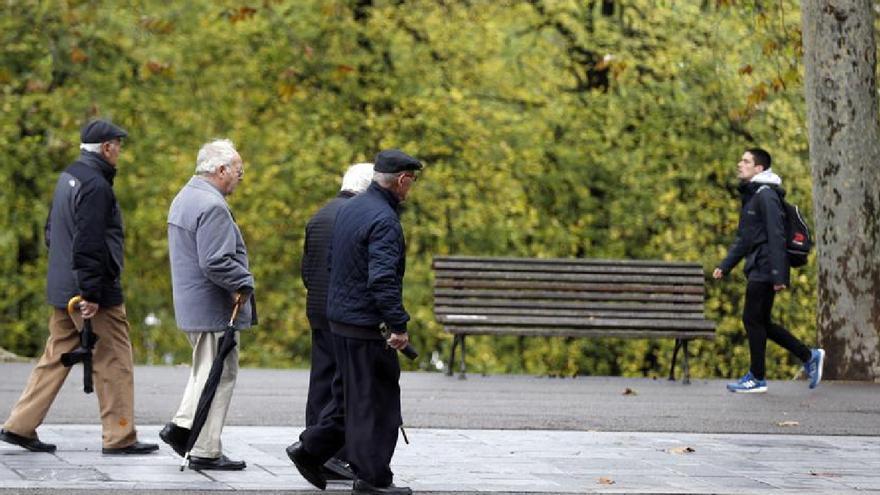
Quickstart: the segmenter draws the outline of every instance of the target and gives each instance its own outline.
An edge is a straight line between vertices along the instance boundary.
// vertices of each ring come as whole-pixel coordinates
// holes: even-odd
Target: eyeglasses
[[[414,182],[418,180],[418,176],[414,173],[404,173],[403,175],[404,177],[408,177]]]

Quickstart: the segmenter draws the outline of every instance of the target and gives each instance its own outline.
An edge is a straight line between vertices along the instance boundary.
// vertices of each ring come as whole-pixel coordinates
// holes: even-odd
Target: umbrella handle
[[[76,295],[69,300],[67,304],[67,311],[70,316],[72,316],[78,308],[78,306],[84,299],[80,295]]]
[[[243,303],[243,299],[241,294],[239,293],[236,297],[233,308],[232,314],[229,322],[229,326],[233,326],[241,306]]]

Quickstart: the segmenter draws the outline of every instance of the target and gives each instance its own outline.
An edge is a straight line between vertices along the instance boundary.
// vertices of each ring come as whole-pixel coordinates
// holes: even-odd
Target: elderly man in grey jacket
[[[178,327],[185,332],[193,347],[193,362],[190,377],[177,413],[159,434],[179,455],[184,455],[186,442],[200,396],[219,346],[219,341],[230,318],[234,303],[240,296],[245,300],[236,319],[236,329],[245,329],[256,323],[253,299],[254,278],[249,270],[247,250],[241,233],[224,198],[232,193],[242,179],[244,170],[241,157],[230,140],[215,140],[204,145],[198,153],[195,174],[173,200],[168,216],[168,235],[175,314]],[[223,455],[220,437],[231,398],[238,369],[238,351],[237,345],[226,359],[220,381],[206,422],[190,454],[190,468],[197,470],[240,470],[246,467],[245,462],[231,460]]]

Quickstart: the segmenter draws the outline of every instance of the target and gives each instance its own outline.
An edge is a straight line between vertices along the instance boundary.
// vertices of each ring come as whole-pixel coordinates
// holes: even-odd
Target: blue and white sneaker
[[[804,364],[804,369],[809,381],[809,388],[811,389],[816,388],[821,381],[825,355],[825,351],[820,348],[811,350],[811,359]]]
[[[759,380],[754,377],[750,371],[737,382],[727,384],[727,388],[730,392],[739,393],[765,393],[767,390],[767,384],[766,380]]]

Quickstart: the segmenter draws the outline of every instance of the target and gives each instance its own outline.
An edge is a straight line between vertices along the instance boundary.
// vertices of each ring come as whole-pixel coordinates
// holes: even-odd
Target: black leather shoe
[[[12,444],[17,445],[33,452],[39,452],[52,453],[57,449],[56,445],[45,443],[39,440],[38,437],[28,438],[14,433],[4,429],[0,430],[0,440]]]
[[[326,462],[322,467],[322,472],[326,480],[355,480],[355,475],[349,463],[338,458],[334,457]]]
[[[408,487],[399,487],[392,484],[385,487],[376,487],[363,480],[358,479],[353,482],[352,495],[412,495],[412,490]]]
[[[287,454],[301,475],[314,486],[322,490],[326,490],[326,479],[321,471],[322,465],[310,455],[303,447],[302,442],[299,441],[286,448]]]
[[[102,453],[108,455],[135,455],[148,454],[157,451],[159,447],[157,444],[148,443],[136,442],[126,447],[118,448],[102,448]]]
[[[159,434],[160,439],[171,447],[176,453],[182,457],[186,454],[186,444],[189,438],[190,433],[190,429],[180,427],[172,422],[168,422],[164,427]]]
[[[234,471],[246,469],[246,463],[243,461],[235,461],[231,460],[224,455],[217,458],[207,458],[190,456],[189,461],[189,468],[196,471],[207,470],[213,470]]]

